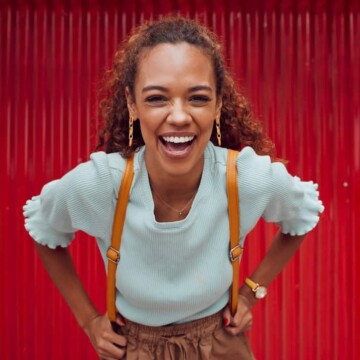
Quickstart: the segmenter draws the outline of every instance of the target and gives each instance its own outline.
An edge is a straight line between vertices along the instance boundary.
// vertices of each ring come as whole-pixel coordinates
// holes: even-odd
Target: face
[[[187,43],[161,44],[145,52],[142,56],[138,66],[138,70],[134,86],[135,100],[127,93],[129,111],[140,123],[141,132],[146,146],[145,153],[145,159],[149,173],[174,176],[181,176],[198,175],[202,172],[204,151],[209,141],[212,131],[215,117],[220,111],[221,102],[216,98],[216,85],[214,72],[210,57],[198,48]]]

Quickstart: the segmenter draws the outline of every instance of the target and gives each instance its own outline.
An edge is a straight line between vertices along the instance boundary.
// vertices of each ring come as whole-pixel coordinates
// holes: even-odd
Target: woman
[[[288,174],[283,164],[273,159],[273,146],[252,116],[246,101],[236,90],[231,77],[225,68],[218,40],[209,30],[195,22],[181,18],[166,18],[159,21],[145,24],[136,29],[115,56],[113,68],[109,75],[105,97],[101,104],[102,114],[106,121],[101,133],[99,146],[103,146],[106,151],[92,154],[90,161],[80,165],[60,179],[46,185],[39,196],[29,201],[25,207],[26,228],[36,241],[35,245],[48,272],[69,305],[80,326],[84,329],[101,359],[201,359],[253,359],[244,332],[252,327],[251,309],[260,298],[266,295],[265,287],[275,278],[303,241],[305,233],[315,227],[323,207],[314,184],[302,182]],[[116,305],[121,314],[117,319],[119,331],[113,331],[108,317],[97,311],[81,285],[67,250],[75,231],[82,230],[96,237],[100,252],[106,264],[106,251],[110,244],[113,215],[126,161],[134,153],[134,174],[122,237],[121,258],[118,267]],[[232,317],[227,304],[232,277],[232,270],[228,255],[229,224],[225,181],[226,173],[227,148],[241,150],[236,160],[241,216],[240,246],[261,216],[266,220],[278,223],[281,228],[264,259],[239,290],[237,313]]]

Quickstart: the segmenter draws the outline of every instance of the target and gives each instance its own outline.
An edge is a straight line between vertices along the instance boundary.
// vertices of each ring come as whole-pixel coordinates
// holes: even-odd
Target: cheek
[[[205,132],[209,132],[211,133],[215,123],[215,115],[213,119],[212,115],[209,115],[202,119],[202,120],[200,123],[200,125],[201,129]]]
[[[156,131],[156,123],[147,117],[139,120],[141,134],[145,143],[149,142],[149,140],[155,137]]]
[[[165,107],[145,106],[144,105],[138,108],[138,116],[139,120],[145,124],[145,122],[147,127],[154,126],[158,123],[162,121],[166,115],[168,111],[169,110]]]

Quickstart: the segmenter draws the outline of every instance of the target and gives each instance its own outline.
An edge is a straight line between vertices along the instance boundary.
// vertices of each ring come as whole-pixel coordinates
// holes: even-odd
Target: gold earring
[[[133,122],[134,120],[132,116],[130,114],[129,116],[129,147],[131,147],[133,143]]]
[[[216,120],[215,121],[216,125],[216,129],[218,145],[221,146],[221,139],[220,122],[220,114],[216,116]]]

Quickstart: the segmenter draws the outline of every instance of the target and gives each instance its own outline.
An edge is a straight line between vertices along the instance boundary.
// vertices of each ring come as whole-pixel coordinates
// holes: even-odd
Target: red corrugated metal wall
[[[313,179],[318,182],[326,209],[319,226],[308,238],[300,251],[270,288],[270,297],[255,309],[255,323],[250,337],[257,359],[356,359],[360,358],[359,312],[360,284],[359,245],[360,221],[360,10],[359,1],[249,1],[130,1],[10,1],[0,2],[0,158],[2,168],[0,174],[1,203],[0,214],[1,235],[0,250],[0,314],[1,318],[0,359],[96,359],[95,355],[86,337],[77,326],[66,305],[50,282],[35,254],[31,240],[23,229],[22,206],[26,199],[39,192],[44,183],[60,176],[78,163],[86,160],[95,143],[94,132],[96,125],[96,90],[105,67],[110,65],[115,48],[133,25],[152,17],[174,11],[205,21],[224,39],[226,57],[239,82],[252,101],[256,112],[264,121],[277,146],[278,154],[289,159],[289,170],[305,179]],[[104,268],[93,241],[80,233],[72,248],[81,277],[98,307],[105,311]],[[242,267],[242,275],[254,268],[270,242],[275,228],[261,223],[249,238]]]

